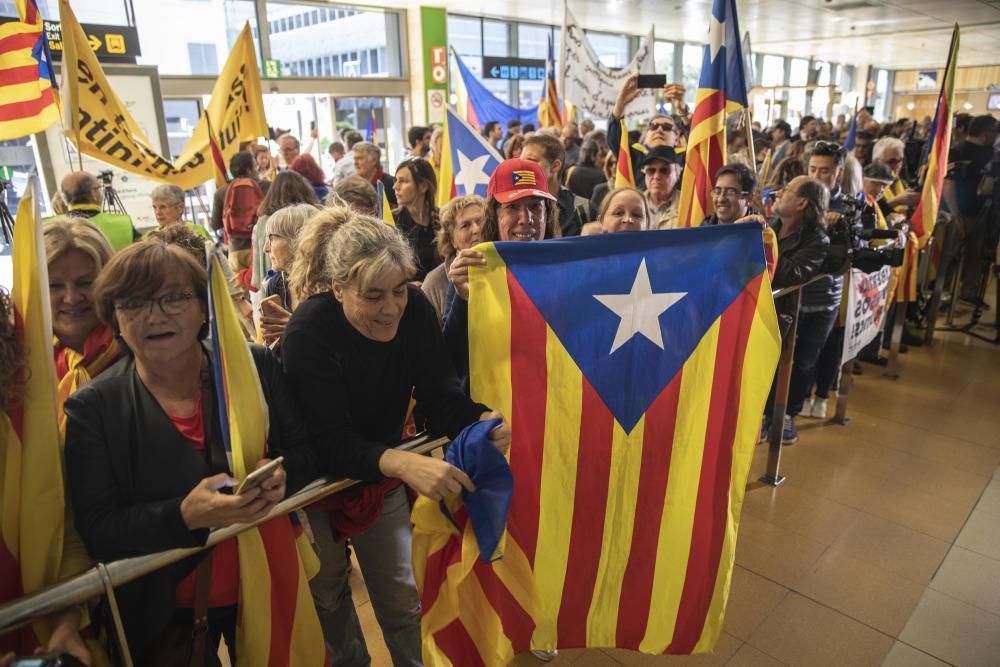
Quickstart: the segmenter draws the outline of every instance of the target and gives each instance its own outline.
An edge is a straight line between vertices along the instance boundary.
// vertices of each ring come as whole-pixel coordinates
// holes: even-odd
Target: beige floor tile
[[[741,519],[735,559],[737,564],[761,576],[787,587],[791,586],[819,557],[825,549],[823,544],[745,513]]]
[[[714,651],[710,653],[686,656],[664,655],[656,656],[618,649],[602,649],[603,652],[618,663],[629,667],[636,666],[667,665],[688,665],[704,667],[715,667],[725,665],[737,651],[743,642],[724,631],[720,636]],[[578,667],[579,663],[574,663],[574,667]]]
[[[864,509],[871,496],[881,488],[883,479],[860,471],[836,464],[818,455],[810,453],[807,448],[800,448],[792,465],[786,466],[787,484],[855,509]]]
[[[880,665],[892,646],[892,638],[827,607],[791,592],[761,626],[748,643],[787,664],[816,666]]]
[[[946,667],[947,663],[941,661],[928,654],[918,650],[904,643],[896,641],[882,665],[882,667]]]
[[[1000,561],[979,554],[959,547],[952,547],[930,584],[931,588],[1000,616]]]
[[[866,510],[872,514],[948,542],[954,540],[972,509],[970,505],[954,503],[924,492],[917,487],[892,482],[888,482],[881,490],[872,496]]]
[[[763,621],[774,609],[788,593],[788,589],[737,565],[733,572],[732,583],[724,620],[724,631],[745,642]]]
[[[733,657],[727,664],[727,667],[778,667],[785,664],[748,644],[743,644]]]
[[[1000,618],[973,606],[929,588],[925,593],[900,636],[900,640],[947,663],[966,666],[995,666],[1000,652]]]
[[[970,516],[956,540],[955,545],[1000,561],[1000,519],[995,515],[986,513],[977,507]]]
[[[860,511],[818,496],[797,486],[788,485],[777,487],[764,487],[748,493],[744,502],[743,511],[759,518],[802,535],[826,545],[832,544],[860,515]]]
[[[1000,517],[1000,481],[992,479],[986,487],[976,506],[977,510],[982,511]]]
[[[390,655],[384,641],[381,629],[375,617],[372,606],[369,602],[357,606],[357,612],[371,660],[372,667],[390,667],[392,663]]]
[[[804,596],[821,603],[893,637],[901,631],[924,591],[924,586],[903,578],[893,573],[831,548],[827,550],[807,573],[796,583],[794,590]]]
[[[878,566],[920,584],[926,584],[930,580],[949,548],[949,543],[881,518],[870,515],[863,515],[831,546],[861,560]]]

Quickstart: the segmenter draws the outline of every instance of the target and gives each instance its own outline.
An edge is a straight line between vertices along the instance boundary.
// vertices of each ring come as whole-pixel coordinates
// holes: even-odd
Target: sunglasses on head
[[[675,127],[672,123],[665,121],[660,122],[650,122],[649,129],[653,131],[660,130],[665,132],[669,132],[674,131]]]

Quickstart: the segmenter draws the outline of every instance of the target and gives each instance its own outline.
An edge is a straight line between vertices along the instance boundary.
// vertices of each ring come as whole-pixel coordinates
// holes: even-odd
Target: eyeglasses
[[[666,122],[651,122],[648,128],[652,131],[661,130],[665,132],[670,132],[674,131],[675,127],[672,123]]]
[[[196,298],[192,293],[170,292],[158,297],[145,298],[139,297],[133,297],[115,305],[115,309],[121,313],[125,318],[131,320],[141,316],[144,310],[147,314],[151,313],[154,304],[158,305],[163,313],[170,316],[178,315],[182,313],[191,299]]]
[[[647,167],[643,169],[643,173],[648,177],[654,176],[658,174],[661,174],[665,176],[669,176],[673,171],[673,166],[667,166],[665,167]]]
[[[730,187],[721,188],[719,187],[714,187],[711,191],[713,195],[717,196],[721,195],[727,197],[732,197],[737,196],[744,197],[748,195],[749,193]]]

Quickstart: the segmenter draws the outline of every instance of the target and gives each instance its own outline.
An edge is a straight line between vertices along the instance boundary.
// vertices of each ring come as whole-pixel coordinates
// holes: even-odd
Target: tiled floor
[[[620,650],[564,650],[552,664],[578,667],[680,663],[699,665],[1000,665],[1000,364],[1000,348],[957,334],[939,334],[932,348],[915,348],[901,358],[901,380],[882,379],[880,369],[868,365],[852,387],[847,427],[802,419],[800,441],[782,451],[781,468],[788,481],[777,489],[754,482],[765,467],[766,448],[757,449],[744,508],[724,632],[713,654],[686,658],[645,656]],[[355,598],[375,666],[391,665],[360,576],[355,574]],[[543,664],[524,654],[514,664],[534,667]]]

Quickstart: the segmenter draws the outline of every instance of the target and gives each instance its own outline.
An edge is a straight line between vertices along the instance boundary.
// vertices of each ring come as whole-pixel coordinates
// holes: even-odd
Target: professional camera
[[[104,187],[111,187],[114,175],[111,170],[105,170],[98,173],[97,177]]]
[[[899,231],[876,229],[875,211],[863,201],[845,196],[831,204],[831,211],[839,213],[841,217],[827,228],[830,244],[827,255],[822,268],[823,272],[838,275],[850,268],[857,268],[867,273],[874,272],[885,266],[897,267],[902,265],[904,258],[904,249],[894,246],[872,248],[868,246],[868,241],[883,239],[896,239]]]

